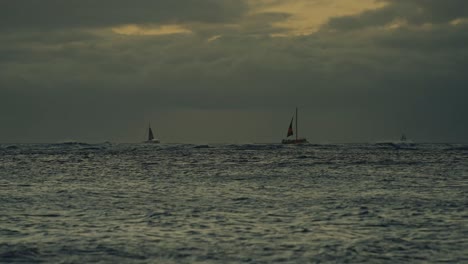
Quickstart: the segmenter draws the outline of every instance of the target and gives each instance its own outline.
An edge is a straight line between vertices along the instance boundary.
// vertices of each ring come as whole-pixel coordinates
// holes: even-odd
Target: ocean
[[[468,263],[468,144],[419,144],[409,147],[373,144],[282,145],[278,144],[210,145],[166,144],[155,145],[135,144],[99,144],[66,143],[62,144],[0,144],[0,262],[7,263],[326,263]]]

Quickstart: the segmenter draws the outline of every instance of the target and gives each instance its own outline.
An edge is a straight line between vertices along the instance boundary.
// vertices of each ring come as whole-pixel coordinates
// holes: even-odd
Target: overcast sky
[[[402,132],[416,142],[468,142],[468,0],[156,0],[0,0],[0,142],[56,142],[70,140],[89,142],[141,142],[144,138],[149,121],[157,136],[164,142],[205,143],[226,142],[238,143],[259,142],[279,142],[285,137],[290,119],[296,106],[300,107],[299,120],[300,134],[314,143],[337,142],[369,142],[398,139]]]

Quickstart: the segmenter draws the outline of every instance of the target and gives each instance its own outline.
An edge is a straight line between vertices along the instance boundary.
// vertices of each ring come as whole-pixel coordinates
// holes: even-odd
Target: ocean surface
[[[95,144],[66,143],[62,144],[0,144],[0,263],[11,263],[252,263],[468,263],[468,144],[419,144],[412,146],[400,146],[369,144],[311,145],[298,146],[258,144],[239,145],[127,144]]]

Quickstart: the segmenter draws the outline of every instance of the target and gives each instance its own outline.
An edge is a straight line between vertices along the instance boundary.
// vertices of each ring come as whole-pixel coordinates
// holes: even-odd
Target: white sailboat
[[[298,127],[298,109],[296,106],[295,119],[295,120],[294,119],[294,115],[292,118],[288,129],[287,136],[287,138],[282,140],[282,144],[301,144],[308,143],[307,139],[305,138],[299,138]],[[295,131],[297,131],[294,134],[293,127],[293,122],[294,120],[295,121]],[[288,138],[294,135],[295,134],[295,138]]]
[[[160,143],[160,140],[155,138],[153,134],[153,132],[149,123],[148,132],[148,139],[143,143],[150,143],[155,144]]]

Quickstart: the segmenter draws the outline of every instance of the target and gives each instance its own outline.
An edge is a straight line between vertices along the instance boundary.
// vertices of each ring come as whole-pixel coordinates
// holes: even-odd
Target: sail
[[[154,139],[154,137],[151,127],[149,127],[148,141],[150,141]]]
[[[293,125],[294,116],[291,120],[290,124],[288,129],[287,136],[288,137],[294,134],[293,132],[292,123]]]

